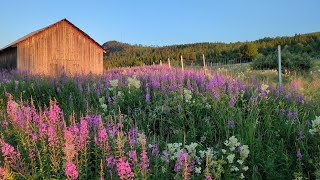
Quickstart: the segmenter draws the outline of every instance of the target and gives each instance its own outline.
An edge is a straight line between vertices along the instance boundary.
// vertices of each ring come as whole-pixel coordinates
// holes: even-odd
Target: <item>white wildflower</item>
[[[241,165],[242,165],[244,161],[242,160],[237,160],[237,162]]]
[[[134,87],[138,89],[139,87],[140,89],[140,81],[138,80],[134,77],[135,78],[128,77],[128,86],[130,87]]]
[[[211,109],[211,105],[208,103],[206,103],[205,108],[207,109]]]
[[[169,156],[170,154],[170,159],[172,160],[176,159],[179,155],[181,150],[180,151],[182,144],[183,143],[168,143],[167,145]]]
[[[106,104],[102,104],[101,107],[104,111],[107,111],[107,105]]]
[[[118,91],[117,97],[118,96],[119,97],[123,97],[124,95],[125,94],[121,91]]]
[[[226,140],[224,144],[229,147],[230,147],[230,150],[233,151],[234,151],[236,147],[240,145],[240,144],[237,139],[237,138],[234,137],[236,136],[233,136],[228,139],[230,140]]]
[[[227,158],[229,163],[233,163],[233,162],[235,155],[236,154],[231,154],[226,157]]]
[[[244,179],[246,177],[242,174],[244,173],[241,173],[240,178],[240,179]]]
[[[224,149],[221,150],[223,154],[226,154],[226,150]]]
[[[230,170],[232,171],[230,172],[237,171],[235,172],[239,171],[239,168],[235,166],[231,166]]]
[[[269,90],[267,90],[269,87],[269,85],[263,84],[261,86],[261,90],[262,90],[268,94],[269,92]]]
[[[162,166],[161,169],[162,173],[166,173],[167,170],[166,167]]]
[[[105,97],[101,97],[103,98],[99,98],[99,102],[100,104],[104,104],[105,102]]]
[[[200,138],[200,142],[204,142],[206,140],[206,136],[204,135]]]
[[[118,85],[118,79],[113,79],[115,80],[110,80],[110,83],[111,87],[116,88]]]
[[[248,146],[249,145],[243,145],[241,148],[240,155],[243,160],[247,158],[250,152]]]
[[[196,152],[196,147],[199,145],[196,143],[191,143],[190,145],[186,145],[186,148],[189,154],[191,154],[191,156],[195,156]]]
[[[201,173],[201,167],[196,167],[195,170],[196,173],[199,174]]]
[[[186,102],[190,102],[192,98],[192,94],[191,90],[185,89],[184,90],[184,94],[185,100]]]
[[[247,171],[249,169],[248,166],[244,166],[242,169],[245,171]]]
[[[320,116],[319,116],[314,120],[312,120],[312,129],[309,130],[309,132],[313,135],[317,134],[320,135]]]

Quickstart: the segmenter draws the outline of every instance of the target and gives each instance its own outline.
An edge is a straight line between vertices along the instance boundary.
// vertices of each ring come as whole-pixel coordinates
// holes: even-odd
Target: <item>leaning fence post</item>
[[[171,67],[170,58],[168,58],[168,63],[170,69]]]
[[[281,69],[281,47],[282,46],[278,45],[278,77],[279,89],[280,89],[282,85],[281,72],[282,74]]]

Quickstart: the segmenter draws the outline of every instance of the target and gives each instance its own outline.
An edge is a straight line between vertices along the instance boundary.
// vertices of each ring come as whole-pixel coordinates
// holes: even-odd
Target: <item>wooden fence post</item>
[[[182,71],[184,71],[184,64],[182,54],[181,56],[181,63]]]

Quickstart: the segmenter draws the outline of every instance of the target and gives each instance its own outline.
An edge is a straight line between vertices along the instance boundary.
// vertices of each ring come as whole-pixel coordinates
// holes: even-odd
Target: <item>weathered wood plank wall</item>
[[[21,42],[17,44],[17,68],[20,70],[30,71],[31,73],[38,74],[56,75],[62,73],[63,70],[68,74],[74,74],[78,73],[85,74],[91,73],[96,74],[103,74],[103,50],[96,44],[67,22],[63,22],[57,24],[50,28]]]

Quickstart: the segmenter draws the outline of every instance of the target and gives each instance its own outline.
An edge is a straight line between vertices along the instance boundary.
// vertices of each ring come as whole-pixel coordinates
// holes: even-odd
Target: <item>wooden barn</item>
[[[27,71],[33,74],[40,74],[56,76],[64,72],[69,75],[80,74],[87,74],[91,73],[96,74],[103,74],[103,53],[105,52],[104,48],[89,36],[66,19],[65,19],[29,34],[0,49],[0,69],[16,69],[23,71]]]

